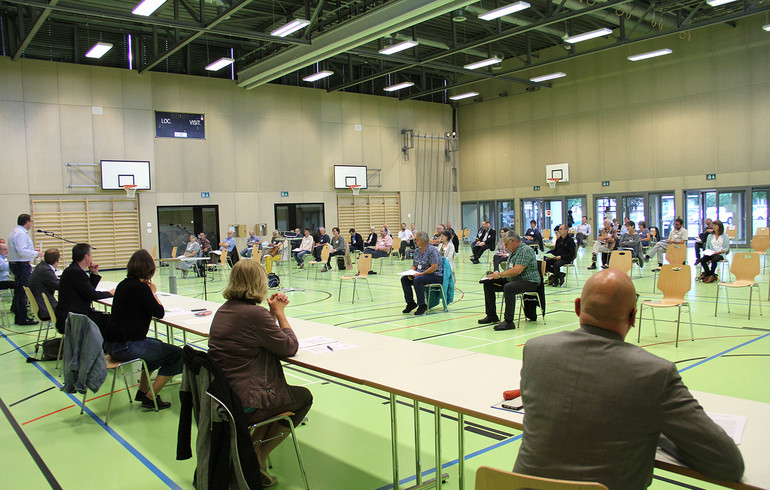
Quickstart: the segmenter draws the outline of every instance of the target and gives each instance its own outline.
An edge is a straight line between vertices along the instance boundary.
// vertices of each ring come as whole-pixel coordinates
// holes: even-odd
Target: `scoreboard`
[[[204,114],[196,114],[172,112],[165,112],[155,111],[155,121],[156,137],[175,138],[205,139],[205,129]]]

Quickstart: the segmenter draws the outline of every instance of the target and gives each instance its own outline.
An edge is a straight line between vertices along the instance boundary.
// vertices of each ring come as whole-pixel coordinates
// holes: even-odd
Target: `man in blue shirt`
[[[220,247],[220,252],[221,250],[223,254],[226,251],[228,257],[228,261],[231,267],[239,260],[236,248],[235,240],[233,236],[233,231],[227,231],[227,237],[224,241],[219,243]]]
[[[15,283],[11,280],[9,267],[9,263],[7,258],[8,250],[7,245],[4,240],[0,244],[0,290],[7,289],[15,289]]]
[[[38,323],[28,316],[27,299],[23,287],[27,285],[32,272],[31,262],[38,258],[43,258],[43,252],[35,249],[33,243],[28,234],[31,227],[31,215],[22,213],[17,219],[17,226],[12,230],[8,240],[8,259],[10,272],[14,274],[16,279],[15,283],[13,308],[15,316],[15,323],[19,325],[33,325]]]
[[[402,313],[409,313],[416,308],[415,315],[422,315],[426,313],[428,308],[425,299],[424,286],[430,284],[440,284],[443,280],[443,261],[437,249],[429,244],[429,239],[425,231],[420,231],[415,234],[416,249],[414,253],[412,270],[416,272],[415,274],[402,276],[401,280],[406,306]],[[418,300],[415,304],[412,288]]]
[[[261,238],[255,234],[254,230],[249,230],[249,237],[247,238],[246,247],[241,251],[240,255],[245,258],[252,258],[252,247],[256,247],[258,250],[261,249]]]

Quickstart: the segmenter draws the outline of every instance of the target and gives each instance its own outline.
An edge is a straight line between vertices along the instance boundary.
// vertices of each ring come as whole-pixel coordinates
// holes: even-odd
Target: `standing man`
[[[406,223],[401,223],[401,228],[398,234],[398,238],[400,238],[401,242],[399,251],[399,255],[402,261],[405,260],[406,250],[408,248],[414,248],[413,239],[414,239],[413,235],[411,231],[406,229]]]
[[[29,281],[29,287],[37,302],[39,309],[38,317],[44,321],[51,320],[49,313],[44,303],[43,296],[47,297],[51,307],[55,309],[58,303],[53,293],[59,289],[59,279],[56,274],[56,267],[59,263],[60,253],[58,249],[47,249],[44,255],[44,260],[37,265],[31,275]]]
[[[663,263],[663,254],[667,249],[668,244],[686,244],[688,239],[688,232],[683,226],[683,218],[677,217],[674,221],[674,226],[667,240],[662,240],[658,242],[651,248],[650,248],[645,256],[645,261],[649,261],[650,257],[657,256],[658,267],[652,269],[654,272],[659,271]]]
[[[588,217],[583,215],[582,222],[576,228],[576,235],[577,245],[584,248],[587,238],[591,236],[591,226],[588,222]]]
[[[32,263],[35,259],[43,257],[43,252],[35,249],[32,241],[28,235],[31,228],[31,216],[27,214],[20,214],[17,219],[17,226],[12,230],[7,243],[9,268],[10,272],[14,274],[15,280],[13,310],[15,317],[15,324],[20,325],[33,325],[38,323],[28,316],[26,294],[23,287],[27,285],[32,272]]]
[[[480,281],[484,290],[486,316],[477,322],[481,325],[500,322],[496,310],[495,292],[503,291],[505,305],[504,320],[493,328],[497,331],[514,329],[513,314],[515,310],[515,295],[520,293],[537,291],[540,285],[541,279],[537,269],[537,261],[535,252],[530,246],[522,246],[522,239],[515,231],[511,230],[506,233],[503,239],[509,253],[507,261],[508,269],[501,272],[494,272]]]
[[[254,230],[249,230],[249,236],[247,239],[246,246],[243,251],[241,251],[240,255],[245,258],[252,258],[252,247],[258,247],[258,249],[261,249],[261,238],[255,234]]]
[[[476,235],[476,239],[473,244],[472,250],[474,251],[470,261],[475,264],[479,264],[479,259],[485,250],[494,251],[496,238],[495,231],[492,227],[491,222],[485,220]]]
[[[401,312],[408,313],[416,309],[414,315],[424,315],[427,311],[428,307],[425,301],[425,295],[424,286],[430,284],[438,284],[443,282],[443,260],[436,248],[430,245],[427,234],[419,230],[415,235],[416,248],[414,254],[412,270],[417,272],[412,275],[405,275],[400,278],[406,304],[406,308]],[[416,294],[417,302],[413,299]]]
[[[114,293],[114,289],[108,292],[95,290],[101,279],[99,273],[99,264],[92,261],[91,246],[86,243],[79,243],[72,248],[72,262],[62,273],[59,284],[59,302],[55,310],[57,331],[64,334],[66,320],[70,312],[86,315],[103,331],[109,319],[109,314],[98,311],[92,309],[91,304],[95,300],[112,297]]]
[[[683,383],[674,364],[623,340],[635,323],[636,297],[633,281],[617,269],[597,272],[585,282],[581,298],[575,299],[575,311],[579,318],[581,328],[533,338],[524,345],[521,375],[521,397],[525,408],[523,437],[513,471],[538,477],[599,482],[612,489],[643,489],[651,484],[656,451],[661,434],[677,447],[682,462],[712,479],[738,481],[743,474],[744,464],[740,451],[730,437],[710,419]]]
[[[553,250],[549,254],[553,256],[552,258],[546,258],[546,270],[552,274],[550,284],[553,286],[560,286],[564,284],[566,274],[560,271],[560,267],[564,265],[569,264],[574,260],[576,252],[576,246],[567,226],[563,224],[558,227],[558,236]]]

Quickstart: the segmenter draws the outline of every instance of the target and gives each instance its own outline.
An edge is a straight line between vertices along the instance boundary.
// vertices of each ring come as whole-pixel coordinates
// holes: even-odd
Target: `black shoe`
[[[594,270],[597,269],[596,263],[594,262],[586,269],[590,270]]]
[[[147,397],[147,392],[137,389],[137,391],[134,400],[136,401],[143,402]]]
[[[369,273],[367,274],[371,275],[375,275],[378,273],[372,270],[371,270],[367,272]]]
[[[404,313],[409,313],[418,307],[418,306],[416,303],[412,302],[408,303],[407,302],[406,308],[401,312]]]
[[[533,317],[526,316],[528,317],[526,317],[528,321],[535,321],[536,323],[537,319],[537,316],[536,315]]]
[[[423,305],[419,305],[414,313],[415,316],[424,315],[427,311],[428,309],[427,304],[421,304]]]
[[[558,286],[562,286],[565,282],[566,274],[563,274],[559,276],[558,281]]]
[[[504,320],[493,328],[496,331],[501,331],[514,329],[516,328],[514,323],[513,322],[509,322]]]
[[[606,269],[609,268],[609,265],[605,264],[603,266],[602,264],[602,269]]]
[[[327,266],[324,266],[321,270],[320,272],[327,272],[329,269],[328,270]]]
[[[155,400],[157,402],[157,406],[158,410],[163,410],[171,407],[171,403],[163,401],[162,400],[159,395],[156,395]],[[142,403],[140,407],[150,409],[155,409],[155,405],[152,399],[146,396]]]
[[[17,320],[15,323],[17,325],[27,326],[36,325],[38,324],[38,322],[32,319],[28,318],[20,321]]]
[[[471,258],[470,261],[474,264],[478,264],[480,263],[478,259],[474,258]]]
[[[498,323],[500,319],[496,316],[492,317],[488,316],[485,316],[485,317],[479,320],[478,319],[478,324],[484,325],[487,324]]]

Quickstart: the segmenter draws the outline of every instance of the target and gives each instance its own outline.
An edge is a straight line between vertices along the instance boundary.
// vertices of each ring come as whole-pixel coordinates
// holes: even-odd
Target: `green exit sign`
[[[603,187],[607,187],[610,186],[610,181],[602,181],[602,185]]]
[[[281,197],[289,197],[289,192],[287,191],[281,191]]]
[[[706,180],[715,180],[716,178],[716,174],[706,174]]]
[[[533,185],[533,190],[536,191],[540,191],[540,186],[538,185],[534,186]]]
[[[210,198],[210,193],[208,192],[201,192],[201,198]]]

